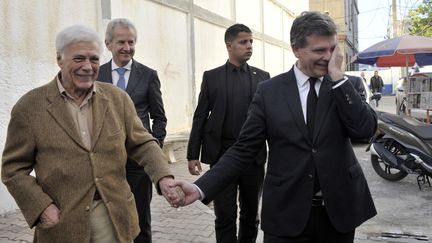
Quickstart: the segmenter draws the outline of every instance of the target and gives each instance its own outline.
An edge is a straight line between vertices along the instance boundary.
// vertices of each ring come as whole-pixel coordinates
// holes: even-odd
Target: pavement
[[[196,202],[189,206],[177,209],[171,208],[162,196],[154,195],[152,202],[152,221],[153,243],[196,243],[215,242],[214,223],[214,216],[212,208],[199,202]],[[412,237],[400,237],[396,238],[384,237],[381,232],[386,229],[382,226],[393,224],[394,226],[401,218],[389,219],[390,214],[397,214],[397,212],[389,212],[389,214],[385,214],[385,219],[375,217],[357,229],[354,243],[398,242],[412,243],[417,242],[430,242],[432,236],[430,227],[426,226],[429,230],[425,231],[421,228],[429,237],[425,240],[420,241]],[[0,215],[0,243],[25,243],[32,242],[33,236],[33,232],[29,228],[22,216],[21,212],[18,210]],[[186,142],[180,142],[174,144],[174,152],[178,162],[168,165],[177,179],[183,179],[192,182],[198,177],[190,175],[187,169],[186,154]],[[368,163],[367,155],[364,151],[365,145],[356,145],[355,150],[363,167],[363,163]],[[423,210],[428,212],[420,215],[430,218],[430,204],[432,197],[427,197],[424,202],[429,205],[424,205]],[[380,191],[376,193],[376,198],[375,202],[378,208],[386,208],[388,204],[381,206],[379,195],[384,193]],[[260,231],[258,237],[257,242],[262,243],[262,231]],[[373,188],[376,188],[371,178],[367,178]],[[423,192],[430,196],[430,192]],[[394,100],[389,98],[389,103]],[[417,217],[420,222],[422,217]],[[209,167],[203,167],[204,171]],[[377,181],[380,187],[382,183]],[[405,230],[401,229],[401,234]],[[364,172],[368,173],[367,168]],[[393,195],[388,196],[393,198]]]

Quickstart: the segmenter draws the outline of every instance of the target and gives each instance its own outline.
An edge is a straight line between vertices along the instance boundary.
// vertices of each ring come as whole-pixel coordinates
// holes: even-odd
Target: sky
[[[359,34],[359,51],[362,51],[367,48],[385,39],[385,37],[387,34],[387,29],[390,24],[391,27],[391,6],[392,0],[358,0],[359,13],[358,18],[359,24],[358,28]],[[406,16],[409,9],[412,9],[419,5],[422,1],[420,0],[396,0],[396,3],[398,15],[398,19],[401,19],[401,16]]]

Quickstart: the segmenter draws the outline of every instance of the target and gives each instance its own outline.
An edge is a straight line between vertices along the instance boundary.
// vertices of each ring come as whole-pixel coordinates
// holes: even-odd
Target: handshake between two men
[[[162,194],[172,207],[177,208],[182,206],[186,206],[202,198],[200,191],[197,186],[190,183],[186,181],[180,180],[177,181],[169,177],[165,177],[160,180],[159,184]]]

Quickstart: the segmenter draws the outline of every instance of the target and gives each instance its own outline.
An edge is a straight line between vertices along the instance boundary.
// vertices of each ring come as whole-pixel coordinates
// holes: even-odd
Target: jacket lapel
[[[310,140],[308,132],[307,127],[304,120],[303,113],[301,106],[300,96],[299,93],[295,76],[294,71],[292,68],[283,78],[284,79],[284,83],[288,86],[287,90],[287,94],[283,97],[286,97],[286,102],[288,107],[292,114],[292,116],[296,123],[300,131],[303,135],[303,136],[309,140]]]
[[[57,85],[57,79],[55,79],[49,84],[49,88],[47,98],[50,104],[47,107],[47,111],[71,139],[84,149],[88,150],[83,143],[81,138],[70,114],[68,111],[67,103],[65,102],[63,97],[60,94]]]
[[[250,68],[251,85],[252,86],[251,88],[252,94],[251,92],[251,97],[253,97],[254,93],[254,92],[257,88],[257,85],[260,80],[257,78],[259,77],[257,72],[253,67],[249,66]]]
[[[222,69],[221,67],[220,74],[216,76],[222,80],[224,81],[218,83],[220,84],[219,89],[220,95],[217,97],[221,97],[220,103],[223,113],[223,119],[225,119],[226,110],[227,96],[228,78],[227,79],[228,66],[226,63],[223,67]]]
[[[131,68],[131,71],[126,89],[126,92],[130,95],[135,88],[138,84],[140,79],[139,77],[141,76],[141,69],[138,68],[134,60],[133,60]]]
[[[102,86],[97,86],[97,92],[94,94],[93,99],[93,105],[92,109],[93,113],[93,121],[92,142],[91,149],[92,151],[94,147],[99,138],[103,125],[105,118],[106,113],[108,106],[108,98],[105,97],[104,90],[100,87]]]
[[[99,81],[113,84],[112,75],[112,60],[107,63],[101,66],[99,76],[98,82]]]

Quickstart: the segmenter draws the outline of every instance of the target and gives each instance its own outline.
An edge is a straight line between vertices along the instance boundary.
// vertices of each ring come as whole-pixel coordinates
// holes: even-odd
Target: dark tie
[[[308,93],[307,102],[307,125],[309,132],[309,134],[312,141],[313,139],[313,133],[315,120],[315,116],[318,98],[316,92],[315,88],[315,84],[318,79],[316,78],[310,77],[309,80],[310,84],[310,88]],[[320,185],[317,172],[315,168],[314,186],[313,190],[314,196],[319,190],[320,192]]]
[[[312,140],[313,136],[315,119],[315,114],[318,98],[315,89],[315,84],[317,80],[317,78],[309,77],[310,87],[307,98],[307,106],[306,110],[307,112],[306,117],[307,115],[307,125],[309,132],[310,137]]]
[[[119,78],[117,83],[117,87],[121,88],[121,89],[125,90],[126,86],[125,82],[125,78],[124,75],[127,70],[126,68],[118,68],[116,69],[115,69],[119,75]]]

